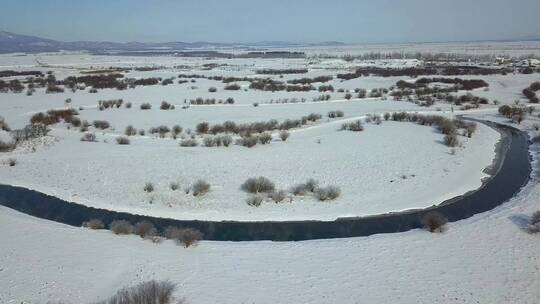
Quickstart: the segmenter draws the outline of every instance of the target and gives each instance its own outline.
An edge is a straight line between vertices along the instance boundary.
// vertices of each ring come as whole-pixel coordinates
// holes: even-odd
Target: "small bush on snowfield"
[[[169,239],[175,240],[178,244],[182,244],[186,248],[194,245],[202,239],[203,235],[199,230],[192,228],[180,228],[169,226],[171,227],[167,227],[164,234]]]
[[[216,146],[216,141],[214,137],[212,136],[206,136],[205,138],[204,136],[203,142],[204,146],[208,147],[212,147]]]
[[[321,201],[332,200],[336,199],[340,194],[341,192],[339,188],[335,186],[327,186],[325,187],[315,188],[314,193],[316,198]]]
[[[450,135],[445,135],[444,140],[445,145],[446,145],[449,147],[455,147],[460,144],[457,138],[456,134],[448,134]]]
[[[17,164],[17,160],[14,158],[9,158],[7,161],[8,166],[12,167],[16,165]]]
[[[173,138],[176,138],[183,130],[183,128],[179,125],[174,125],[172,128],[172,132]]]
[[[83,222],[82,226],[91,229],[104,229],[105,226],[103,222],[99,219],[91,219],[91,220],[84,222]]]
[[[259,193],[263,192],[267,193],[271,192],[275,190],[275,186],[273,182],[271,182],[268,178],[260,176],[261,177],[256,177],[248,178],[241,186],[241,190],[245,191],[249,193]]]
[[[235,83],[233,83],[226,85],[224,88],[224,90],[240,90],[241,86]]]
[[[258,141],[258,137],[256,136],[251,135],[247,136],[244,136],[239,139],[237,139],[236,144],[250,148],[256,145]]]
[[[125,135],[130,136],[136,135],[137,134],[137,130],[132,125],[128,125],[125,130]]]
[[[140,105],[140,109],[143,110],[148,110],[152,108],[150,107],[152,107],[150,103],[143,103]]]
[[[146,192],[152,192],[154,191],[154,187],[153,183],[149,182],[147,182],[144,187],[143,190]]]
[[[130,102],[126,102],[125,105],[126,108],[130,109],[132,107],[132,103]]]
[[[270,133],[266,132],[263,133],[258,136],[258,138],[259,142],[264,145],[265,144],[269,144],[272,139],[272,135]]]
[[[175,301],[173,294],[176,288],[174,284],[168,281],[158,281],[152,280],[141,283],[133,287],[125,288],[120,290],[106,301],[98,302],[95,304],[170,304],[174,303],[179,304],[185,304],[185,299],[179,299]]]
[[[210,184],[203,180],[198,180],[194,185],[193,183],[192,190],[193,196],[200,196],[206,194],[210,189]]]
[[[528,231],[530,233],[540,233],[540,211],[536,211],[531,217],[529,224]]]
[[[287,196],[287,192],[283,190],[278,190],[270,193],[269,196],[275,203],[279,203],[283,201]]]
[[[421,219],[421,223],[424,229],[430,232],[443,232],[448,221],[448,220],[442,213],[435,211],[431,211],[423,215]]]
[[[102,129],[103,130],[109,128],[110,126],[109,122],[104,120],[94,120],[93,122],[93,126],[98,129]]]
[[[171,182],[170,185],[170,189],[174,191],[175,191],[180,188],[180,184],[177,182]]]
[[[357,120],[353,122],[343,123],[340,130],[345,130],[357,132],[359,131],[363,131],[363,129],[364,129],[361,121],[359,120]]]
[[[283,130],[279,132],[279,137],[280,137],[282,141],[285,141],[289,138],[290,134],[287,130]]]
[[[317,189],[319,182],[314,179],[310,178],[312,179],[308,179],[305,183],[299,184],[296,185],[292,187],[291,192],[295,195],[304,195],[308,192],[313,192]]]
[[[329,111],[327,115],[328,118],[332,118],[343,117],[345,112],[337,110],[339,111]]]
[[[95,134],[91,133],[85,133],[81,138],[80,140],[83,141],[91,142],[95,142],[96,140],[96,138]]]
[[[131,234],[133,230],[133,226],[128,221],[124,220],[113,220],[110,225],[110,229],[113,233],[118,234]]]
[[[136,223],[133,229],[133,233],[140,236],[142,238],[146,238],[154,236],[158,233],[156,229],[152,223],[147,221],[142,221]]]
[[[350,93],[346,93],[344,97],[346,100],[350,100],[352,98],[352,94]]]
[[[130,142],[129,138],[128,138],[124,136],[118,136],[120,137],[116,137],[116,140],[117,144],[122,145],[129,145],[130,143]]]
[[[212,93],[217,92],[217,88],[215,87],[211,87],[207,90]]]
[[[185,139],[180,142],[180,146],[185,147],[194,147],[198,145],[198,144],[197,140],[193,139]]]
[[[223,146],[228,147],[232,142],[232,137],[229,135],[225,135],[217,137],[218,141],[222,143],[220,144],[223,144]]]
[[[312,113],[308,115],[306,116],[308,117],[306,117],[308,121],[312,121],[314,122],[322,118],[322,115],[317,113]]]
[[[144,136],[145,134],[145,130],[144,129],[140,129],[138,133],[139,133],[140,136]]]
[[[208,122],[202,122],[198,124],[197,124],[196,128],[196,132],[200,134],[204,134],[208,133],[209,129],[209,125]]]
[[[250,206],[259,207],[262,203],[265,198],[265,196],[261,194],[253,194],[255,195],[251,195],[246,199],[246,203]]]
[[[171,110],[175,108],[174,105],[171,104],[165,101],[162,101],[160,107],[161,110]]]

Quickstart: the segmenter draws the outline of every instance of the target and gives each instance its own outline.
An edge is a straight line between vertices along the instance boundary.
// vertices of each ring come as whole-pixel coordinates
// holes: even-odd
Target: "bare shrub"
[[[144,136],[146,132],[145,131],[144,129],[140,129],[138,133],[139,133],[140,136]]]
[[[217,92],[217,88],[215,87],[211,87],[207,90],[212,93],[213,93]]]
[[[262,203],[265,198],[265,196],[261,194],[253,194],[255,195],[251,195],[246,199],[246,203],[250,206],[259,207]]]
[[[91,142],[95,142],[96,141],[96,137],[94,133],[85,133],[81,138],[80,140],[83,141]]]
[[[109,226],[111,231],[115,234],[123,234],[123,235],[132,233],[133,229],[133,226],[128,221],[124,220],[115,220],[111,222],[110,226]]]
[[[149,182],[147,182],[144,187],[143,190],[146,192],[152,192],[154,191],[154,187],[153,183]]]
[[[93,122],[93,126],[98,129],[102,129],[103,130],[109,128],[110,126],[109,122],[108,122],[104,120],[94,120]]]
[[[168,281],[158,281],[153,280],[141,283],[133,287],[125,288],[120,290],[114,295],[107,300],[95,304],[172,304],[174,301],[173,294],[176,288],[174,284]],[[185,303],[183,299],[180,299],[176,304],[181,304]]]
[[[91,220],[84,222],[83,222],[82,226],[91,229],[104,229],[105,226],[103,222],[99,219],[91,219]]]
[[[224,135],[219,137],[220,142],[224,145],[222,146],[228,147],[232,142],[232,137],[229,135]]]
[[[530,233],[540,233],[540,211],[536,211],[531,217],[529,224],[528,231]]]
[[[178,244],[182,244],[186,248],[196,244],[202,239],[203,235],[199,230],[192,228],[186,228],[168,227],[165,231],[165,236],[170,239],[175,240]]]
[[[198,124],[197,124],[196,128],[196,132],[200,134],[204,134],[208,133],[209,129],[209,125],[208,122],[202,122]]]
[[[140,105],[140,109],[143,110],[150,110],[152,106],[150,103],[143,103]]]
[[[265,144],[269,144],[272,139],[272,135],[270,133],[266,132],[263,133],[258,136],[258,138],[259,142],[264,145]]]
[[[129,138],[128,138],[124,136],[118,136],[120,137],[116,137],[116,140],[117,144],[122,145],[129,145],[130,143],[130,142]]]
[[[165,101],[162,101],[160,107],[161,110],[170,110],[174,109],[174,105],[171,104]]]
[[[279,203],[283,201],[287,196],[287,192],[283,190],[278,190],[270,193],[269,196],[275,203]]]
[[[448,221],[448,220],[442,213],[435,211],[431,211],[427,213],[421,218],[421,223],[424,229],[430,232],[443,232],[445,228],[444,227]]]
[[[454,134],[448,134],[450,135],[445,135],[443,140],[444,140],[445,145],[446,145],[449,147],[455,147],[459,145],[459,142],[456,135]]]
[[[328,118],[331,118],[344,117],[344,112],[339,110],[335,111],[329,111],[327,115]]]
[[[5,141],[0,140],[0,152],[5,152],[13,150],[16,146],[16,141],[10,138],[9,138]]]
[[[136,135],[137,134],[137,130],[132,125],[128,125],[125,130],[125,135],[130,136]]]
[[[313,192],[317,189],[319,182],[314,179],[310,178],[312,179],[308,179],[305,183],[299,184],[296,185],[292,187],[291,192],[295,195],[304,195],[308,192]]]
[[[216,139],[212,136],[206,136],[203,140],[203,142],[204,146],[208,147],[212,147],[216,146]]]
[[[11,167],[15,166],[17,164],[17,160],[14,158],[10,158],[7,160],[7,164]]]
[[[194,147],[198,145],[198,144],[197,140],[193,139],[185,139],[180,142],[180,146],[185,147]]]
[[[361,121],[359,120],[357,120],[353,122],[343,123],[341,127],[341,130],[347,130],[356,132],[361,131],[364,129]]]
[[[177,182],[171,182],[170,185],[170,189],[174,191],[175,191],[180,188],[180,184]]]
[[[132,107],[132,103],[130,102],[126,102],[125,105],[126,108],[129,109]]]
[[[287,130],[283,130],[279,132],[279,136],[282,141],[286,141],[289,137],[290,136],[290,132],[287,131]]]
[[[251,135],[247,136],[244,136],[237,140],[236,143],[236,144],[250,148],[256,145],[258,141],[258,137]]]
[[[274,183],[269,180],[268,178],[260,176],[261,177],[256,177],[248,178],[241,186],[241,190],[251,193],[257,193],[266,192],[266,193],[274,191],[275,187]]]
[[[183,128],[179,125],[174,125],[172,128],[172,132],[173,138],[176,138],[183,130]]]
[[[192,189],[193,196],[200,196],[206,194],[210,189],[210,184],[203,180],[199,180],[193,184]]]
[[[334,186],[327,186],[325,187],[315,188],[314,193],[316,198],[321,201],[332,200],[336,199],[340,195],[341,191],[338,187]]]
[[[135,224],[133,231],[134,234],[138,235],[142,238],[148,238],[156,235],[157,234],[157,230],[156,229],[152,223],[147,221],[142,221]]]

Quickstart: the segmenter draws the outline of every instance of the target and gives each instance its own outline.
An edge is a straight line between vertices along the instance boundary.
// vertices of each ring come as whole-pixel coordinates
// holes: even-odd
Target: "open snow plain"
[[[539,80],[538,73],[461,77],[486,80],[490,87],[454,93],[487,97],[491,102],[467,111],[440,101],[428,108],[390,96],[357,98],[355,89],[391,88],[398,80],[415,81],[409,77],[362,77],[343,81],[335,75],[350,72],[362,63],[333,59],[207,59],[168,57],[122,57],[81,54],[39,54],[22,56],[0,55],[0,70],[31,70],[50,71],[59,79],[105,68],[157,67],[148,71],[125,71],[124,78],[176,77],[171,85],[138,86],[124,90],[102,89],[48,94],[40,87],[30,97],[23,93],[0,93],[0,114],[13,130],[24,127],[34,114],[52,109],[76,108],[80,120],[109,122],[111,126],[102,130],[91,126],[84,132],[65,121],[50,125],[48,135],[19,144],[12,152],[1,152],[0,183],[23,186],[78,203],[113,210],[181,219],[256,221],[275,220],[333,220],[340,217],[369,215],[430,206],[479,187],[493,159],[500,134],[480,123],[471,138],[459,134],[459,145],[452,148],[444,144],[444,135],[434,127],[382,119],[380,125],[369,121],[376,115],[397,112],[441,115],[452,119],[457,114],[511,124],[496,112],[501,104],[527,103],[520,90]],[[521,231],[529,215],[538,209],[539,185],[534,177],[516,198],[495,209],[448,225],[448,232],[433,235],[420,230],[358,238],[279,243],[271,242],[203,242],[186,250],[167,241],[157,245],[134,236],[116,236],[107,231],[94,231],[36,219],[1,206],[0,211],[0,303],[43,303],[50,302],[86,303],[105,299],[120,288],[152,279],[169,280],[178,285],[177,297],[185,297],[188,303],[391,303],[537,303],[540,288],[538,236]],[[271,143],[250,148],[239,145],[206,147],[203,140],[210,135],[196,133],[196,125],[206,120],[211,125],[233,120],[238,124],[262,121],[298,119],[311,113],[321,114],[321,118],[291,129],[289,139],[281,141],[278,130],[271,131]],[[334,92],[274,92],[251,89],[248,81],[237,81],[241,90],[224,90],[224,82],[202,78],[184,78],[189,81],[178,85],[179,74],[244,77],[268,77],[280,81],[328,75],[334,77],[323,85],[333,85]],[[248,177],[265,176],[287,192],[287,198],[278,204],[268,198],[258,207],[246,204],[247,194],[239,188]],[[335,200],[319,201],[312,194],[294,195],[288,189],[311,178],[340,188],[342,194]],[[201,178],[210,183],[210,192],[196,197],[184,191]],[[518,128],[537,136],[534,125],[539,123],[537,108]],[[190,100],[198,98],[235,99],[233,104],[190,105]],[[169,132],[163,137],[148,130],[162,125],[183,127],[176,139]],[[309,69],[303,74],[259,75],[259,69]],[[122,107],[99,110],[98,100],[107,100],[123,98]],[[129,124],[138,130],[127,145],[116,144]],[[363,132],[340,130],[343,123],[362,120]],[[200,145],[182,148],[180,142],[193,136]],[[84,133],[96,134],[96,142],[80,141]],[[328,111],[343,111],[343,117],[328,118]],[[174,109],[160,110],[162,100],[174,105]],[[153,192],[144,191],[145,183],[154,183]],[[139,109],[144,102],[153,105],[148,111]],[[330,95],[329,100],[315,101],[321,94]],[[169,183],[177,182],[180,188],[173,192]],[[9,159],[16,159],[16,165],[9,166]]]

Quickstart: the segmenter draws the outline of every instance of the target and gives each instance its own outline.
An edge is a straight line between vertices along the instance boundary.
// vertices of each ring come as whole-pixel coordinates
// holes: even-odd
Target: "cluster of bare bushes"
[[[198,134],[212,134],[214,135],[222,133],[240,134],[242,136],[248,136],[255,133],[259,133],[259,134],[276,130],[288,130],[306,125],[310,122],[315,122],[321,119],[323,115],[316,113],[311,113],[311,114],[304,116],[300,119],[289,119],[285,120],[281,123],[274,119],[259,122],[239,124],[233,121],[226,121],[221,124],[210,125],[208,122],[202,122],[198,124],[195,129]]]
[[[308,70],[306,69],[294,69],[290,68],[292,69],[265,69],[257,70],[256,73],[259,74],[279,75],[284,74],[304,74],[308,72]]]
[[[437,115],[423,115],[415,113],[399,112],[392,113],[384,113],[384,120],[401,121],[406,121],[428,126],[435,126],[441,133],[445,135],[444,142],[448,147],[454,147],[459,145],[458,135],[460,135],[471,138],[477,128],[477,124],[473,122],[469,122],[459,119],[449,119],[445,117]],[[463,131],[459,134],[459,130]]]
[[[435,211],[431,211],[423,215],[421,219],[421,223],[424,229],[430,232],[435,233],[441,233],[445,231],[448,220],[442,213]]]
[[[534,107],[528,107],[517,105],[503,105],[498,108],[498,112],[512,121],[518,124],[520,124],[525,118],[527,114],[531,115],[534,110]]]
[[[75,109],[64,109],[62,110],[49,110],[45,113],[41,112],[35,114],[31,116],[30,121],[31,124],[42,124],[46,126],[51,125],[58,123],[62,121],[69,123],[76,127],[80,126],[81,122],[79,118],[75,116],[79,114]]]
[[[522,92],[524,96],[528,99],[530,103],[539,103],[539,99],[536,94],[537,91],[540,90],[540,82],[537,81],[537,82],[532,83],[529,87],[524,89]]]
[[[132,234],[137,235],[144,239],[150,240],[157,243],[159,242],[164,238],[173,240],[187,248],[194,245],[202,239],[203,235],[199,230],[192,228],[182,228],[171,226],[169,226],[160,233],[153,223],[146,220],[140,221],[134,224],[126,220],[120,220],[113,220],[108,227],[111,232],[118,235],[127,235]],[[101,219],[91,219],[81,224],[85,227],[91,229],[105,229],[106,226]]]
[[[201,97],[196,97],[198,98],[192,99],[189,101],[191,105],[205,105],[224,104],[234,104],[234,98],[230,97],[224,100],[220,99],[211,98],[207,98],[205,99]]]
[[[211,185],[205,180],[199,179],[191,185],[186,186],[184,189],[185,194],[190,194],[190,193],[194,196],[202,196],[208,193],[211,189]],[[147,181],[143,188],[144,192],[150,193],[154,191],[155,187],[153,183]],[[180,188],[180,184],[177,182],[170,182],[169,186],[171,190],[175,191]]]
[[[438,65],[440,66],[417,67],[397,68],[367,67],[358,68],[355,72],[351,73],[338,74],[336,78],[347,80],[361,77],[374,76],[384,77],[407,76],[415,78],[416,77],[426,75],[443,75],[447,76],[468,75],[487,75],[500,74],[505,75],[510,72],[512,72],[512,70],[504,68],[486,68],[471,66]]]
[[[333,79],[333,76],[316,76],[318,77],[310,78],[304,78],[288,80],[287,82],[291,84],[300,84],[304,85],[313,83],[322,82],[322,83],[330,81]]]
[[[3,131],[9,131],[9,137],[12,139],[4,141],[0,140],[0,152],[10,151],[14,149],[18,143],[35,138],[38,138],[46,135],[49,131],[46,125],[39,123],[26,125],[24,128],[20,129],[10,130],[1,117],[0,118],[0,126]]]
[[[153,280],[141,283],[133,287],[124,288],[120,290],[114,295],[107,300],[95,303],[96,304],[175,304],[183,304],[185,303],[184,299],[175,299],[173,295],[176,288],[176,285],[168,281],[158,281]]]
[[[364,129],[361,120],[355,120],[357,121],[343,123],[340,128],[340,130],[344,130],[356,132],[363,131]]]
[[[289,191],[281,189],[276,189],[275,184],[266,177],[261,176],[249,178],[241,185],[240,189],[250,194],[250,196],[245,200],[248,205],[257,207],[261,205],[263,201],[270,200],[276,203],[282,202],[288,198],[291,203],[292,201],[292,196],[302,196],[311,195],[320,201],[334,200],[334,199],[338,198],[341,192],[339,188],[335,186],[319,186],[319,183],[315,179],[310,179],[304,183],[298,184],[292,187]]]
[[[98,108],[101,112],[102,111],[106,109],[120,108],[124,102],[123,99],[113,99],[109,100],[99,100],[98,103]]]

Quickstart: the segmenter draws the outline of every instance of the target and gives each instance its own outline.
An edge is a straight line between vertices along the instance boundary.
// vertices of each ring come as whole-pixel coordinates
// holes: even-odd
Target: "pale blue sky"
[[[351,43],[488,40],[512,38],[533,35],[540,36],[540,0],[341,0],[325,1],[309,0],[193,0],[189,1],[149,0],[94,0],[90,1],[64,0],[2,0],[0,6],[0,30],[67,41],[82,40],[135,41],[178,41],[249,42],[275,40],[302,42],[315,42],[335,40]]]

